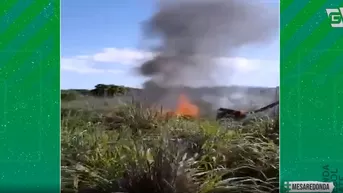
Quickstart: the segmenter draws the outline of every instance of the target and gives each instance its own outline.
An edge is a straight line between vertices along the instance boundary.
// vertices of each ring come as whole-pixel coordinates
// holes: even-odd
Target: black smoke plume
[[[159,4],[158,10],[144,26],[144,38],[158,42],[158,45],[152,45],[151,49],[156,55],[155,57],[141,65],[138,70],[141,75],[150,78],[144,85],[145,95],[151,102],[156,103],[160,102],[165,104],[170,95],[185,86],[200,86],[205,85],[214,81],[213,74],[213,70],[216,69],[219,59],[232,56],[242,47],[265,42],[269,40],[277,34],[278,26],[278,16],[276,11],[266,7],[266,5],[255,1],[233,0],[161,0]],[[235,72],[233,68],[227,68],[231,70],[227,72],[228,76]]]

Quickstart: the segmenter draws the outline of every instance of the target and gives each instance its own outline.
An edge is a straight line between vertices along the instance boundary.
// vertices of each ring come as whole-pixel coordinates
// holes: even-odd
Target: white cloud
[[[84,59],[84,60],[92,58],[90,57],[92,56],[84,55],[78,55],[80,56],[76,56],[75,58],[80,59]]]
[[[118,70],[118,65],[132,65],[132,67],[138,65],[143,61],[147,60],[154,56],[154,53],[131,49],[106,48],[101,52],[90,55],[84,55],[61,59],[61,67],[63,71],[70,71],[83,74],[93,74],[106,73],[115,74],[128,72],[126,71]],[[249,84],[249,82],[253,83],[260,82],[278,82],[279,78],[279,60],[270,60],[252,59],[241,57],[237,57],[227,58],[223,57],[218,59],[219,61],[219,70],[220,72],[229,76],[227,81],[231,82],[243,82]],[[106,69],[102,69],[100,63],[107,64]]]
[[[148,52],[130,49],[107,48],[106,48],[102,51],[104,52],[97,53],[92,56],[93,60],[99,62],[106,62],[126,64],[136,64],[140,61],[147,60],[145,59],[150,58],[154,55],[152,53]]]
[[[137,65],[141,62],[149,59],[153,57],[155,53],[149,52],[130,49],[106,48],[102,52],[94,54],[92,57],[94,61],[107,63],[128,64]],[[223,67],[233,67],[233,69],[243,72],[248,72],[255,71],[267,66],[277,69],[279,68],[277,61],[269,60],[249,59],[241,57],[228,58],[223,57],[218,59]]]
[[[242,73],[250,73],[258,71],[267,71],[271,73],[279,73],[279,61],[275,60],[267,60],[255,59],[251,59],[240,57],[235,57],[231,58],[221,58],[220,61],[220,66],[226,68],[230,68],[234,71],[236,71]]]
[[[61,61],[61,70],[64,71],[77,72],[75,73],[85,74],[104,73],[109,73],[116,74],[124,72],[120,70],[108,69],[103,69],[95,68],[92,64],[87,58],[81,57],[82,58],[75,56],[77,57],[69,58],[62,58]]]

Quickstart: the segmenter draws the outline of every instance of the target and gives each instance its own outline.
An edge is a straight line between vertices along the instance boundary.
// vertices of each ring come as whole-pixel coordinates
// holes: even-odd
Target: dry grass
[[[207,120],[189,120],[177,117],[170,119],[161,120],[157,113],[150,110],[146,110],[132,106],[125,106],[109,111],[93,111],[62,109],[62,192],[105,193],[119,192],[134,193],[236,193],[264,193],[279,192],[279,158],[278,135],[278,126],[274,120],[257,120],[253,123],[245,126],[239,125],[229,126],[234,128],[228,128],[216,122]]]

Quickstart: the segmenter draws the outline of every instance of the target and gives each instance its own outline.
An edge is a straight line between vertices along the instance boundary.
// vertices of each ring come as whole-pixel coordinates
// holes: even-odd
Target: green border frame
[[[281,23],[280,28],[281,34],[280,45],[281,49],[280,58],[281,83],[280,100],[281,123],[280,136],[280,168],[281,192],[286,192],[282,185],[287,181],[321,181],[334,182],[335,186],[334,192],[343,192],[343,169],[343,62],[343,28],[332,28],[330,19],[327,14],[326,9],[343,7],[343,2],[336,0],[321,0],[307,1],[281,0],[280,12],[281,16]]]
[[[1,60],[0,69],[0,110],[0,138],[1,142],[0,151],[0,192],[60,192],[60,66],[60,0],[54,0],[2,0],[0,11],[0,56]]]

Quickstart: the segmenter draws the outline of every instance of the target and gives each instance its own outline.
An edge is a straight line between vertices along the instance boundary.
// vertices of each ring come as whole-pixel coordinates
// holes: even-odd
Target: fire
[[[191,103],[191,102],[186,95],[182,94],[180,95],[179,96],[177,106],[175,112],[175,114],[180,115],[188,116],[193,117],[197,117],[199,113],[199,108],[195,105]]]
[[[199,113],[199,109],[196,105],[191,103],[191,102],[185,94],[180,94],[182,95],[179,95],[176,108],[172,112],[172,110],[165,109],[161,112],[163,116],[159,117],[162,119],[168,119],[177,116],[182,116],[195,118],[198,117]]]

